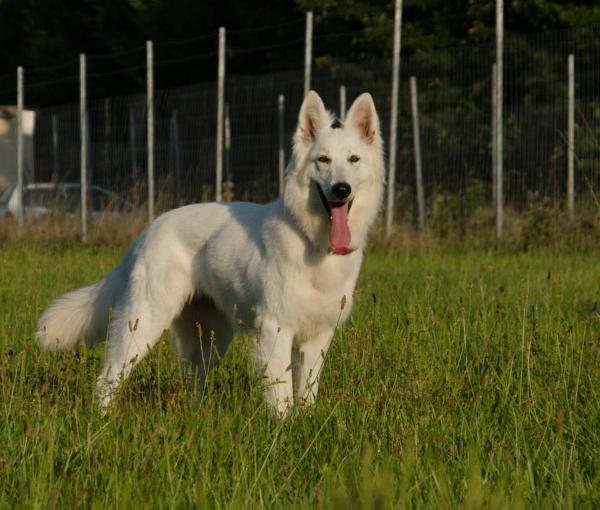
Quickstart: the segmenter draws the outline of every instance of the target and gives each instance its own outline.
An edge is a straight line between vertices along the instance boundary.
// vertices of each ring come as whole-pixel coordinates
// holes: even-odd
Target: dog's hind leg
[[[225,353],[233,336],[233,328],[228,317],[217,309],[212,301],[205,297],[196,297],[185,306],[180,315],[173,322],[171,326],[173,341],[182,357],[184,374],[193,376],[192,380],[198,389],[202,389],[207,373]]]
[[[109,405],[120,384],[158,341],[162,334],[179,314],[190,293],[190,280],[185,273],[174,268],[154,275],[145,266],[132,270],[126,290],[114,309],[110,326],[103,369],[97,381],[97,393],[100,406],[104,411]]]

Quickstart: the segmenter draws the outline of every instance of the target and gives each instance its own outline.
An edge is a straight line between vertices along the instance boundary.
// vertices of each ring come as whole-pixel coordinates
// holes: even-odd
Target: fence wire
[[[544,199],[562,207],[566,200],[567,158],[567,56],[574,53],[576,92],[575,190],[578,207],[583,207],[600,188],[600,110],[597,105],[600,86],[600,29],[594,27],[580,30],[507,38],[505,47],[504,178],[506,206],[520,212],[533,200]],[[409,76],[417,79],[424,187],[428,214],[434,214],[438,197],[455,197],[462,215],[468,215],[492,204],[492,84],[493,44],[440,49],[402,57],[397,177],[398,217],[413,222],[416,216],[413,142],[410,105]],[[265,202],[275,197],[278,189],[278,96],[285,95],[284,128],[287,158],[303,94],[303,26],[300,19],[285,27],[287,39],[269,45],[267,34],[258,46],[244,48],[239,45],[257,35],[240,31],[231,35],[238,40],[237,50],[228,51],[226,87],[227,126],[224,177],[228,198]],[[214,199],[215,180],[217,91],[216,81],[196,81],[197,68],[217,70],[216,35],[211,34],[188,41],[183,53],[177,41],[155,45],[155,173],[158,205],[163,210],[184,204]],[[147,160],[145,74],[144,47],[119,54],[88,57],[89,184],[110,191],[140,209],[147,200],[146,164]],[[80,139],[77,60],[65,64],[26,71],[26,106],[36,112],[33,165],[26,172],[27,182],[79,183]],[[379,112],[384,140],[389,140],[391,61],[342,62],[316,57],[313,69],[312,87],[319,92],[328,107],[339,115],[340,86],[346,86],[348,108],[356,95],[368,90],[373,96]],[[247,75],[234,74],[240,61],[268,48],[290,55],[290,68],[274,73]],[[15,74],[0,76],[0,104],[15,104]],[[36,106],[54,95],[59,106]],[[128,95],[111,95],[112,90],[128,90]],[[353,33],[339,35],[352,39]]]

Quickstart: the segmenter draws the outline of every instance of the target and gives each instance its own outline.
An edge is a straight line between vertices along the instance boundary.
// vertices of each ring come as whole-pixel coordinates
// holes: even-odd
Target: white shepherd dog
[[[194,369],[201,384],[205,379],[211,348],[223,355],[239,323],[254,327],[258,333],[252,349],[256,368],[266,378],[265,399],[277,414],[284,417],[294,403],[294,387],[296,404],[312,404],[316,398],[321,369],[336,326],[348,318],[368,232],[379,211],[384,185],[383,149],[378,117],[371,95],[364,93],[353,102],[343,127],[325,108],[320,96],[311,90],[302,105],[283,197],[266,205],[246,203],[214,203],[190,205],[167,212],[154,221],[129,248],[121,264],[98,283],[62,295],[45,310],[38,322],[37,340],[44,350],[72,349],[84,337],[91,346],[106,339],[108,344],[103,369],[97,381],[98,404],[106,410],[118,387],[168,328],[186,366]]]

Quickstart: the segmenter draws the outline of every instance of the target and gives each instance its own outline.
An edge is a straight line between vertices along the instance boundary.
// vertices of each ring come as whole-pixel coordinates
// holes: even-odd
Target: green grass
[[[94,386],[103,348],[56,355],[39,352],[33,340],[36,318],[44,306],[60,293],[96,280],[119,260],[122,248],[57,244],[48,246],[12,244],[0,248],[0,507],[15,507],[291,507],[385,508],[390,507],[463,507],[474,508],[563,507],[584,508],[600,506],[600,254],[498,254],[481,252],[387,253],[378,248],[367,255],[351,321],[338,331],[324,370],[321,393],[315,408],[279,423],[271,418],[263,403],[248,361],[248,339],[240,336],[211,376],[202,403],[186,390],[176,357],[166,340],[141,364],[126,385],[115,411],[106,419],[95,413]]]

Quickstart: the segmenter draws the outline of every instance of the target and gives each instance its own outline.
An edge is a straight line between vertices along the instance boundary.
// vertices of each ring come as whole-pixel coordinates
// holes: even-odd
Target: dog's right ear
[[[330,124],[331,120],[330,116],[326,110],[323,101],[315,91],[311,90],[306,96],[300,109],[298,126],[294,138],[295,144],[309,145],[314,142],[318,134]]]

